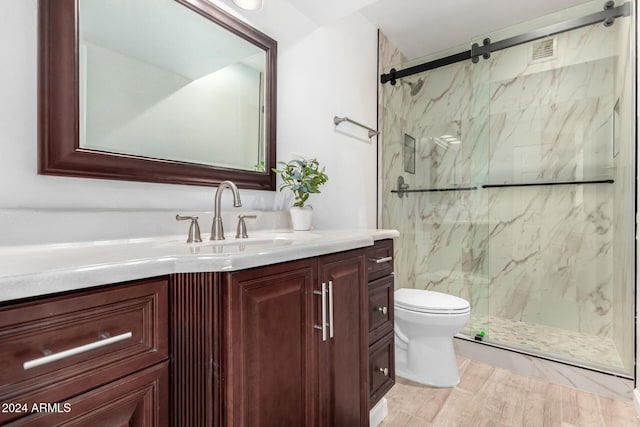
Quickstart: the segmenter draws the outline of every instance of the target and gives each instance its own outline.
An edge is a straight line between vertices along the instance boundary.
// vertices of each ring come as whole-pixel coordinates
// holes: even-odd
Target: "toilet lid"
[[[446,314],[460,314],[470,311],[470,303],[464,299],[451,295],[433,291],[417,289],[402,288],[394,291],[395,306],[408,310],[427,313]]]

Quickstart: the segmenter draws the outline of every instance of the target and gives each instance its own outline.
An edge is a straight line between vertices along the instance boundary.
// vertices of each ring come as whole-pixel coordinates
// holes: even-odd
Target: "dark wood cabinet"
[[[375,406],[378,402],[394,384],[395,373],[394,350],[394,334],[388,334],[372,344],[369,349],[369,366],[368,373],[370,400],[370,407]]]
[[[35,426],[64,425],[127,426],[303,426],[307,427],[366,426],[369,421],[370,395],[376,398],[387,390],[389,381],[375,375],[381,365],[392,363],[393,348],[388,339],[392,326],[392,314],[371,312],[392,298],[393,280],[388,274],[368,284],[368,250],[358,249],[235,272],[180,273],[165,277],[120,284],[0,306],[0,358],[7,368],[0,370],[0,402],[27,403],[29,412],[0,413],[0,423]],[[51,404],[42,412],[31,412],[35,403]],[[388,266],[375,264],[377,273],[388,271]],[[47,359],[50,354],[65,356]]]
[[[42,412],[35,412],[10,424],[14,426],[47,427],[62,425],[68,426],[119,427],[135,427],[168,426],[168,362],[164,362],[146,369],[62,402],[42,407]]]
[[[168,284],[166,278],[159,278],[23,302],[4,304],[0,309],[0,359],[4,365],[0,372],[0,402],[9,406],[0,412],[0,423],[11,422],[17,425],[57,425],[63,423],[74,425],[167,426],[168,410],[168,299]]]
[[[392,275],[394,270],[393,253],[393,240],[389,239],[376,241],[373,246],[367,247],[367,270],[368,280],[371,281],[387,276]]]
[[[220,413],[220,318],[220,289],[221,273],[202,272],[204,273],[185,273],[175,274],[170,277],[170,334],[171,338],[170,349],[171,354],[170,377],[170,425],[185,427],[208,426],[219,426]]]
[[[373,281],[369,281],[368,302],[368,321],[369,345],[370,345],[394,331],[394,310],[393,301],[394,283],[393,276],[389,275]]]
[[[228,274],[225,281],[222,294],[223,306],[223,336],[224,426],[314,426],[315,408],[314,390],[316,381],[314,369],[315,362],[314,335],[312,312],[315,260],[309,259]]]
[[[394,324],[394,306],[393,241],[389,239],[375,242],[374,246],[367,248],[368,294],[368,305],[367,309],[368,315],[368,361],[369,409],[376,405],[383,396],[395,383]]]
[[[264,267],[228,274],[224,280],[221,297],[222,303],[221,333],[222,337],[221,381],[223,385],[223,426],[359,426],[368,423],[366,356],[366,320],[361,314],[366,304],[366,269],[363,249]]]
[[[367,390],[366,383],[366,362],[367,358],[366,329],[366,271],[364,251],[357,251],[344,254],[332,254],[319,259],[319,278],[316,286],[315,323],[322,326],[322,299],[325,298],[326,318],[328,325],[325,325],[325,340],[321,329],[316,338],[318,344],[318,394],[320,401],[320,426],[358,426],[368,424]],[[324,284],[326,294],[322,295],[322,284]]]

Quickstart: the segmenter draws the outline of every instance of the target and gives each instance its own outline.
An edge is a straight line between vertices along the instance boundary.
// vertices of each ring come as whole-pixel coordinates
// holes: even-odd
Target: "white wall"
[[[276,10],[264,9],[265,15],[247,13],[248,20],[262,18],[261,28],[274,38],[282,41],[279,46],[278,89],[278,160],[289,160],[293,152],[317,157],[327,168],[330,179],[321,195],[312,196],[311,201],[317,212],[315,224],[316,228],[375,227],[376,145],[368,142],[364,130],[343,127],[335,131],[332,121],[333,115],[347,115],[373,127],[376,119],[376,29],[359,15],[352,15],[330,26],[315,28],[283,0],[273,2],[285,8],[288,14],[278,14]],[[0,56],[3,66],[0,73],[0,209],[58,209],[133,209],[212,210],[214,189],[202,187],[44,176],[37,175],[37,0],[3,0],[0,4]],[[287,208],[278,193],[242,190],[243,204],[248,209]],[[225,207],[231,207],[228,193],[224,199]]]
[[[278,158],[288,160],[298,154],[308,157],[317,157],[320,163],[326,166],[329,182],[321,189],[322,195],[312,195],[308,201],[314,207],[315,225],[321,228],[375,226],[376,202],[376,138],[368,139],[366,130],[344,123],[337,127],[333,125],[333,116],[347,116],[371,127],[376,127],[377,79],[377,30],[360,15],[356,14],[343,19],[336,24],[318,29],[302,41],[279,54],[279,103]]]
[[[86,137],[81,139],[81,146],[93,149],[252,170],[259,161],[260,92],[262,73],[241,63],[233,63],[196,79],[192,79],[101,45],[85,42],[82,47],[86,64],[81,70],[81,87],[85,88],[82,101],[86,107],[81,109],[85,122]]]

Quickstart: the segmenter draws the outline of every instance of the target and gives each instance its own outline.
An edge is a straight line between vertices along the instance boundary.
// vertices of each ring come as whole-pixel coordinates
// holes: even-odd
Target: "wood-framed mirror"
[[[240,188],[274,190],[276,145],[276,76],[277,42],[204,0],[39,0],[39,149],[38,172],[42,174],[166,183],[214,186],[225,180],[233,180]]]

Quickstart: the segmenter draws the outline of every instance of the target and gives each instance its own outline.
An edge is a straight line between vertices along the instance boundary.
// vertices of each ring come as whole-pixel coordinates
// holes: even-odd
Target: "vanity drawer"
[[[80,395],[58,402],[42,412],[32,411],[27,408],[29,415],[15,421],[12,426],[46,427],[63,425],[88,426],[135,426],[164,427],[169,425],[168,418],[169,413],[168,400],[168,362],[164,362]]]
[[[370,410],[376,404],[395,383],[394,345],[394,334],[390,333],[369,348],[369,406]]]
[[[4,365],[0,372],[0,401],[25,403],[56,402],[167,359],[168,355],[167,323],[168,319],[168,284],[166,279],[152,279],[129,284],[44,299],[0,308],[0,359]],[[0,422],[7,419],[10,414],[0,413]]]
[[[393,241],[389,239],[390,240],[384,240],[376,241],[374,245],[367,250],[367,265],[368,281],[370,281],[383,277],[392,273],[394,268],[393,257]]]
[[[393,276],[387,276],[369,283],[368,300],[369,304],[369,344],[371,344],[394,329],[394,283]]]

